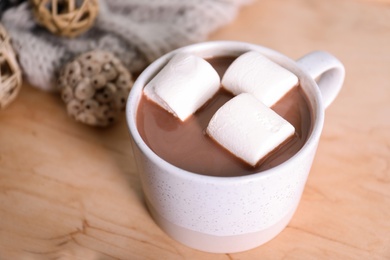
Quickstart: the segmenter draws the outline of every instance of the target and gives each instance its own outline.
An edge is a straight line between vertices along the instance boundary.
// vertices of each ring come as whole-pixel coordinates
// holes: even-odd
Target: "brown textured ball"
[[[21,70],[18,64],[15,53],[10,43],[10,40],[8,34],[5,29],[1,24],[0,26],[0,109],[4,108],[12,102],[17,96],[21,88],[22,82],[22,75]]]
[[[122,111],[124,111],[128,94],[133,84],[132,76],[119,59],[109,52],[97,50],[80,55],[74,60],[64,66],[61,71],[58,83],[61,91],[61,96],[67,107],[68,114],[78,121],[95,126],[107,126],[117,121]]]
[[[38,23],[44,26],[53,33],[62,36],[75,37],[88,30],[93,24],[98,14],[98,0],[31,0],[34,15]]]

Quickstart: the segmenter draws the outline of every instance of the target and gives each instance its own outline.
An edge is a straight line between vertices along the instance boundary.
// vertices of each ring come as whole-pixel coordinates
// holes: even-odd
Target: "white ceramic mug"
[[[337,95],[344,81],[345,70],[340,61],[328,53],[319,51],[310,53],[296,62],[273,50],[260,46],[242,42],[218,41],[200,43],[178,49],[163,56],[146,68],[136,81],[128,98],[126,113],[128,125],[133,141],[133,148],[147,204],[153,218],[164,231],[176,240],[190,247],[205,251],[219,253],[229,253],[247,250],[258,246],[272,239],[284,229],[292,217],[299,203],[315,154],[323,126],[325,109]],[[179,168],[162,159],[149,148],[138,133],[136,122],[137,108],[145,85],[167,62],[175,54],[179,52],[192,53],[205,58],[220,56],[237,56],[251,50],[258,51],[297,75],[301,86],[307,96],[312,115],[312,129],[305,144],[292,158],[273,168],[256,174],[234,177],[215,177],[196,174]]]

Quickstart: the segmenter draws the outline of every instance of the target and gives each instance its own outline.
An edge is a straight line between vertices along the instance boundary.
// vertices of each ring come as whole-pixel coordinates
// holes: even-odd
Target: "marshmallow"
[[[298,79],[296,75],[270,60],[266,57],[259,53],[254,51],[250,51],[240,56],[229,66],[222,79],[222,84],[225,89],[231,92],[235,95],[246,92],[252,94],[266,105],[270,107],[273,105],[287,93],[291,89],[298,84]]]
[[[207,127],[206,132],[208,135],[223,147],[242,160],[255,167],[260,160],[276,148],[294,134],[295,128],[283,118],[252,95],[248,93],[243,93],[236,96],[227,102],[214,114]]]
[[[214,68],[204,59],[194,55],[181,53],[183,54],[176,54],[144,88],[144,92],[147,97],[175,116],[184,121],[209,100],[213,97],[220,87],[220,77]]]

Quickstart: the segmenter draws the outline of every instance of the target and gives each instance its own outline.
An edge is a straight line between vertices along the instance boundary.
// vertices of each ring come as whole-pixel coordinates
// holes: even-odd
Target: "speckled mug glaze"
[[[344,68],[340,61],[330,54],[320,51],[310,53],[299,60],[294,61],[275,51],[261,46],[242,42],[218,41],[200,43],[178,49],[163,56],[151,64],[136,80],[128,98],[126,113],[129,130],[132,137],[134,151],[146,202],[153,218],[164,231],[176,240],[190,247],[205,251],[217,253],[229,253],[247,250],[258,246],[272,239],[284,229],[292,217],[299,203],[315,154],[323,126],[325,109],[337,95],[344,80]],[[137,108],[145,85],[167,62],[175,54],[179,52],[193,53],[205,58],[220,56],[236,56],[251,50],[258,51],[297,75],[301,85],[308,98],[312,114],[313,127],[307,141],[298,153],[280,165],[266,171],[250,175],[235,177],[216,177],[200,175],[178,168],[163,160],[148,147],[139,134],[136,124]],[[317,84],[313,79],[319,79]]]

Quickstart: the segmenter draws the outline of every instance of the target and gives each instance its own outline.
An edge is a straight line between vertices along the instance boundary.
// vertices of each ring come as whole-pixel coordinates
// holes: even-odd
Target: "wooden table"
[[[296,59],[313,50],[319,49],[331,52],[345,64],[347,74],[344,87],[336,100],[326,111],[325,126],[313,167],[299,207],[290,224],[279,236],[263,246],[246,252],[234,254],[210,254],[194,250],[175,242],[158,228],[146,210],[125,120],[108,129],[96,129],[76,123],[67,116],[62,102],[57,95],[46,93],[25,84],[17,100],[0,114],[0,259],[379,259],[390,259],[390,1],[322,0],[262,0],[242,9],[235,21],[211,35],[210,40],[224,39],[246,41],[268,46]]]

